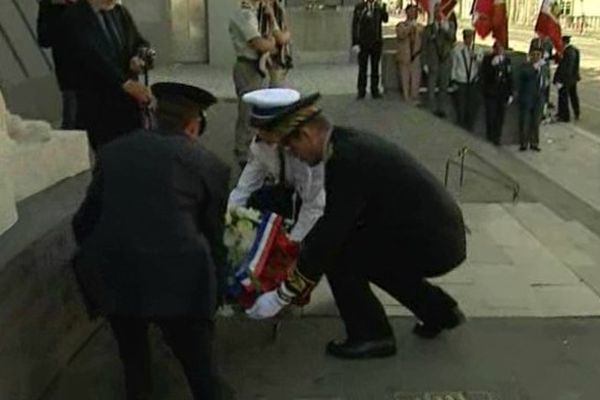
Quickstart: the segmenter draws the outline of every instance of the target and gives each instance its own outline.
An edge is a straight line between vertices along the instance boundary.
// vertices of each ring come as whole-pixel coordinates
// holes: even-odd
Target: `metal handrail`
[[[467,170],[477,175],[506,187],[511,190],[513,194],[512,201],[516,202],[520,194],[520,184],[514,179],[467,146],[465,146],[459,150],[456,156],[452,156],[447,160],[445,170],[444,185],[448,187],[449,174],[451,165],[455,165],[460,166],[459,185],[460,192],[464,184],[464,172]],[[465,165],[465,160],[468,154],[469,155],[475,158],[493,170],[499,175],[503,177],[505,181],[497,178],[471,167]]]

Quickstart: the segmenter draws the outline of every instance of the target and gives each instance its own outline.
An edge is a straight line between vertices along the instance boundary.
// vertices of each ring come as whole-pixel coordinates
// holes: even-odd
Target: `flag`
[[[473,26],[480,37],[485,38],[491,34],[504,48],[508,48],[508,22],[506,5],[505,0],[475,0],[471,12],[473,19]]]
[[[535,28],[535,30],[540,36],[549,37],[551,40],[558,54],[562,54],[563,49],[561,28],[559,20],[561,13],[561,7],[558,0],[543,0],[540,11]]]

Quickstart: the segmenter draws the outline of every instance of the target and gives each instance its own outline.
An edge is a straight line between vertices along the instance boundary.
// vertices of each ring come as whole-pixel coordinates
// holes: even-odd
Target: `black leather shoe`
[[[527,150],[527,146],[523,145],[522,144],[519,148],[519,151],[525,151]]]
[[[530,148],[532,151],[541,152],[541,148],[539,146],[535,145],[531,145]]]
[[[447,114],[443,111],[438,111],[434,112],[434,115],[441,119],[445,119],[447,118]]]
[[[376,92],[372,92],[372,98],[375,99],[381,99],[383,97],[381,93],[377,91]]]
[[[394,338],[390,337],[385,339],[361,342],[351,341],[338,342],[334,341],[329,342],[326,348],[326,353],[331,356],[343,359],[364,359],[389,357],[396,354],[396,346]]]
[[[436,337],[445,330],[450,330],[455,328],[462,324],[466,321],[466,317],[462,311],[456,306],[452,311],[451,317],[445,324],[441,325],[432,325],[419,322],[415,325],[413,329],[413,333],[421,338],[428,339],[432,339]]]
[[[365,99],[366,94],[364,93],[358,93],[356,98],[357,100],[361,100]]]

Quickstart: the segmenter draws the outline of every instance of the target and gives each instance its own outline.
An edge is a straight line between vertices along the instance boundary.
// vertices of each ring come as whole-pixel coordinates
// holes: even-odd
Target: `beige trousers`
[[[411,64],[401,64],[398,66],[403,96],[406,101],[419,102],[419,90],[421,82],[421,66],[420,57],[417,57]]]

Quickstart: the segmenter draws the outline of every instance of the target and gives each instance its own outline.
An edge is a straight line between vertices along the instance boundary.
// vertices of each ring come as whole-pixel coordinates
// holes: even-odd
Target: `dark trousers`
[[[496,144],[500,144],[502,135],[506,109],[506,101],[504,97],[497,96],[495,97],[485,97],[486,121],[486,135],[488,140]]]
[[[520,142],[521,146],[525,146],[529,145],[534,146],[539,146],[539,130],[543,109],[543,104],[539,103],[535,103],[531,104],[520,104],[519,119],[519,126]]]
[[[359,71],[357,88],[359,94],[363,95],[366,93],[368,65],[370,59],[371,69],[371,94],[379,93],[379,82],[380,78],[379,73],[379,68],[382,52],[382,44],[380,43],[369,45],[361,45],[358,57],[359,65]]]
[[[77,92],[77,120],[81,122],[81,128],[86,130],[91,148],[96,152],[104,145],[122,136],[142,127],[142,114],[141,110],[133,100],[129,98],[123,93],[118,93],[113,96],[97,93]]]
[[[385,291],[416,315],[422,322],[435,326],[442,326],[453,317],[453,308],[457,306],[457,302],[441,289],[428,282],[425,276],[427,270],[437,270],[441,264],[427,259],[427,255],[411,255],[411,246],[400,249],[397,241],[395,247],[390,247],[393,236],[381,238],[366,231],[349,240],[335,267],[326,273],[327,278],[340,314],[344,322],[348,339],[357,341],[374,340],[392,336],[392,331],[382,305],[370,288],[369,283],[373,283]],[[428,267],[418,264],[420,260],[427,264],[433,264]],[[393,238],[402,243],[402,239],[396,234]]]
[[[220,388],[213,347],[214,329],[214,322],[210,320],[203,320],[187,318],[166,318],[151,320],[122,317],[111,317],[109,320],[115,337],[118,343],[120,357],[124,368],[127,400],[149,400],[152,390],[151,363],[151,356],[148,332],[149,323],[153,322],[160,328],[164,339],[182,365],[195,400],[212,400],[221,399]]]
[[[569,101],[571,104],[575,117],[579,119],[580,113],[580,106],[577,88],[577,84],[567,86],[563,86],[559,91],[558,96],[558,118],[563,121],[567,122],[570,121],[570,114]]]
[[[62,100],[62,116],[61,129],[66,130],[72,130],[76,129],[81,128],[80,124],[77,119],[77,100],[76,93],[70,90],[66,90],[61,92]]]
[[[457,103],[457,121],[460,126],[468,131],[472,130],[476,120],[479,108],[480,96],[480,89],[479,84],[475,82],[476,83],[458,83],[456,95]]]

